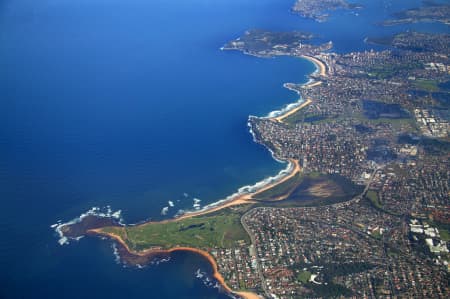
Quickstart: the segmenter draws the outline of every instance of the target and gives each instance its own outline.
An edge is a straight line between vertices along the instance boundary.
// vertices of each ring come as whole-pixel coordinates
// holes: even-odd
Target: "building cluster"
[[[449,291],[447,274],[437,265],[430,263],[411,248],[405,234],[408,229],[401,220],[393,216],[386,216],[369,206],[366,202],[354,201],[327,207],[293,208],[257,208],[250,211],[245,221],[255,239],[257,258],[262,270],[262,282],[267,293],[274,298],[321,297],[353,296],[359,298],[391,298],[396,296],[422,298],[445,298]],[[301,279],[304,273],[308,273],[306,278]]]
[[[269,147],[281,159],[293,158],[299,160],[304,171],[340,174],[358,183],[367,183],[375,171],[370,188],[377,193],[379,203],[386,210],[403,215],[421,213],[427,216],[440,212],[448,216],[449,204],[449,135],[448,110],[433,98],[433,93],[419,91],[434,88],[448,79],[448,73],[439,69],[430,70],[426,65],[449,65],[448,50],[444,45],[450,42],[450,36],[444,35],[438,37],[447,41],[436,43],[433,49],[443,52],[405,50],[399,54],[391,51],[371,51],[343,54],[323,54],[319,57],[327,62],[328,77],[316,77],[322,84],[311,87],[289,84],[290,88],[297,90],[303,98],[312,100],[312,104],[281,122],[265,119],[251,118],[251,124],[259,142]],[[410,34],[400,38],[395,45],[414,48],[430,38],[425,34]],[[430,103],[437,108],[430,109]],[[416,82],[420,78],[422,86]]]
[[[230,287],[235,290],[239,290],[243,289],[248,290],[256,290],[261,291],[261,281],[258,271],[258,265],[252,254],[254,250],[254,245],[248,246],[249,244],[241,243],[232,248],[222,249],[224,248],[217,248],[212,250],[211,253],[215,258],[218,265],[219,271],[224,277]]]
[[[425,241],[430,250],[445,252],[445,241],[436,242],[439,238],[439,231],[418,220],[412,220],[408,226],[401,217],[385,213],[372,207],[367,201],[358,199],[330,206],[312,207],[277,208],[263,207],[252,209],[243,217],[243,223],[252,237],[252,245],[238,244],[232,249],[213,249],[212,253],[217,260],[220,272],[225,274],[225,278],[232,288],[252,290],[273,298],[295,298],[302,297],[311,298],[340,296],[362,298],[445,298],[449,291],[448,274],[439,263],[430,262],[428,255],[423,255],[409,238],[410,234],[426,236]]]
[[[426,41],[438,38],[422,34],[407,34],[393,38],[392,45],[397,51],[369,51],[345,54],[328,53],[315,56],[327,65],[327,76],[312,75],[319,82],[307,85],[288,84],[289,88],[298,91],[304,99],[311,99],[312,103],[298,112],[281,120],[265,118],[251,118],[250,122],[257,141],[271,149],[278,159],[298,159],[304,172],[316,172],[324,174],[338,174],[366,187],[362,195],[346,202],[327,206],[278,208],[262,207],[252,209],[241,219],[252,240],[252,247],[224,250],[216,249],[214,254],[233,287],[256,290],[272,298],[317,298],[334,297],[375,298],[448,298],[449,289],[450,158],[448,110],[441,100],[446,93],[444,85],[448,84],[450,63],[448,54],[449,35],[443,35],[431,47]]]
[[[425,238],[424,240],[430,252],[431,252],[437,255],[437,263],[441,263],[441,254],[450,253],[447,245],[447,241],[442,239],[440,235],[439,229],[434,227],[430,226],[427,222],[416,219],[410,219],[410,230],[413,237],[416,242],[419,241],[419,238]],[[442,262],[448,266],[450,266],[446,260]]]
[[[394,142],[390,125],[381,123],[373,125],[364,125],[351,119],[343,119],[331,122],[321,122],[305,123],[291,127],[284,124],[266,119],[253,120],[253,130],[259,132],[260,142],[270,147],[280,159],[294,158],[300,161],[304,171],[308,171],[332,174],[340,174],[359,183],[364,183],[370,178],[370,174],[378,167],[376,163],[385,162],[384,155],[376,154],[380,147],[385,148]],[[368,155],[373,155],[373,160],[368,159]],[[383,140],[383,144],[378,144],[377,141]],[[372,134],[367,134],[368,130]]]
[[[428,155],[421,151],[413,160],[406,163],[397,163],[391,167],[378,170],[369,188],[377,192],[380,205],[385,209],[396,214],[416,216],[423,218],[432,218],[435,211],[442,215],[443,214],[447,215],[447,221],[444,216],[440,221],[450,222],[449,218],[450,214],[449,197],[450,191],[450,163],[447,156],[434,156]]]
[[[449,122],[445,119],[436,115],[431,111],[427,109],[415,109],[414,114],[417,122],[423,134],[427,136],[434,137],[445,137],[449,136],[450,130],[450,126]]]

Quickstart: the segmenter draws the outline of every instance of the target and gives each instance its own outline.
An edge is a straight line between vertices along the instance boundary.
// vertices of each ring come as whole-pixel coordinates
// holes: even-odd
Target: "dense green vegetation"
[[[348,297],[353,295],[353,292],[349,289],[341,285],[330,282],[327,285],[321,284],[308,283],[307,286],[308,288],[312,289],[317,296],[327,298],[337,298],[341,296],[343,296]]]
[[[244,36],[241,36],[239,40],[235,40],[226,45],[226,47],[231,48],[244,49],[251,52],[267,51],[279,45],[285,45],[289,48],[294,48],[302,42],[309,40],[314,37],[310,34],[305,32],[291,31],[293,32],[273,32],[256,29],[252,29],[245,32]]]
[[[448,153],[449,150],[450,152],[450,142],[447,140],[443,140],[428,138],[422,138],[421,143],[421,144],[426,152],[431,155],[442,155]]]
[[[357,273],[363,272],[371,269],[375,267],[374,265],[366,262],[355,262],[353,263],[335,263],[323,264],[324,268],[324,273],[326,273],[326,278],[331,279],[336,276],[344,276],[352,274]]]
[[[334,298],[341,296],[352,296],[352,291],[344,286],[333,282],[334,277],[343,276],[359,273],[372,269],[376,266],[372,264],[364,262],[351,262],[337,261],[334,263],[323,263],[319,261],[317,263],[309,264],[303,263],[299,263],[294,266],[293,269],[304,269],[299,272],[297,276],[297,281],[301,282],[303,286],[314,291],[314,294],[319,297]],[[317,284],[309,281],[312,272],[305,270],[314,266],[318,266],[321,268],[320,272],[323,277],[323,284]]]
[[[311,264],[304,263],[302,262],[297,264],[292,268],[296,269],[303,268],[301,269],[310,268],[314,266],[318,266],[322,268],[320,272],[323,273],[325,281],[331,281],[335,277],[340,276],[344,276],[357,273],[363,272],[374,268],[375,265],[365,262],[346,262],[343,260],[338,260],[333,263],[324,263],[319,260],[318,262]]]
[[[229,209],[224,209],[219,212],[175,221],[148,223],[143,225],[126,227],[108,227],[103,229],[104,231],[120,235],[133,250],[141,250],[155,246],[160,246],[167,249],[177,246],[186,246],[199,248],[225,247],[229,248],[237,242],[241,241],[249,243],[249,238],[240,221],[242,212]]]

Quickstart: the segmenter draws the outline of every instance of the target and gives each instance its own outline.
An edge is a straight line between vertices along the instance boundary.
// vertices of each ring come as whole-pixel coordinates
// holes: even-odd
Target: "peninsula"
[[[325,22],[329,16],[329,12],[334,10],[341,9],[357,9],[362,8],[361,5],[350,3],[345,0],[297,0],[294,5],[292,9],[293,12],[302,16],[303,17],[312,19],[318,22]]]
[[[121,259],[125,264],[140,265],[178,250],[186,250],[203,256],[211,263],[213,274],[224,290],[245,298],[299,298],[337,297],[350,298],[449,298],[450,187],[450,133],[449,117],[450,36],[425,33],[403,33],[387,39],[391,48],[381,51],[368,51],[339,54],[330,52],[333,43],[310,45],[312,36],[306,33],[286,33],[249,30],[240,38],[228,43],[223,50],[238,50],[257,57],[292,56],[310,60],[317,68],[306,84],[288,83],[284,86],[298,93],[300,100],[272,117],[249,117],[249,124],[255,140],[270,149],[274,157],[288,163],[288,169],[272,181],[251,191],[241,193],[201,211],[187,213],[175,219],[124,226],[110,218],[91,215],[58,227],[63,237],[76,238],[84,235],[105,236],[118,243]],[[372,41],[384,40],[376,36]]]
[[[381,23],[381,25],[386,26],[391,26],[414,23],[427,22],[437,22],[445,24],[450,26],[450,5],[447,3],[439,3],[432,1],[424,1],[424,5],[420,6],[421,7],[401,11],[394,14],[392,19],[386,20]]]

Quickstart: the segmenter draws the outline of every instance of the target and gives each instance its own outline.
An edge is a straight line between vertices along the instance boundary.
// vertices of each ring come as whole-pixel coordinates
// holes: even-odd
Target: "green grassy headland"
[[[152,222],[137,226],[121,227],[106,227],[101,230],[107,233],[113,233],[120,236],[128,245],[132,250],[142,250],[153,247],[160,247],[167,249],[179,246],[183,246],[199,248],[230,248],[237,242],[244,242],[249,243],[249,237],[241,224],[240,220],[242,212],[227,208],[215,213],[166,222]]]

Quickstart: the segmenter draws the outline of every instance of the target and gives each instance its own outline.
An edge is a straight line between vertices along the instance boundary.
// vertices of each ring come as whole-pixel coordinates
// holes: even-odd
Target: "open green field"
[[[135,250],[143,250],[151,247],[160,246],[167,249],[177,246],[185,246],[199,248],[211,248],[215,247],[226,248],[230,248],[237,242],[241,241],[249,243],[249,237],[241,224],[240,219],[243,212],[229,209],[225,209],[218,212],[200,216],[188,218],[176,221],[153,223],[148,223],[143,225],[126,227],[107,227],[102,230],[106,232],[111,232],[121,236],[130,247]]]
[[[450,241],[450,234],[449,230],[443,229],[442,228],[439,232],[442,240],[446,241],[446,242]]]
[[[441,239],[448,242],[450,241],[450,224],[446,224],[438,222],[432,221],[431,224],[431,226],[438,228]]]
[[[411,62],[409,63],[387,64],[381,64],[370,67],[367,71],[367,73],[371,78],[384,79],[388,79],[392,77],[414,69],[418,69],[423,68],[421,64],[417,62]]]
[[[377,119],[370,119],[365,116],[364,113],[355,113],[352,117],[357,120],[361,121],[363,124],[366,123],[372,125],[376,125],[382,123],[386,123],[391,124],[393,128],[397,129],[404,128],[408,128],[412,131],[417,131],[417,126],[415,121],[414,118],[385,118],[381,117]]]
[[[367,199],[377,208],[382,209],[382,206],[380,202],[379,201],[377,192],[373,191],[374,190],[369,190],[366,195]]]
[[[298,281],[304,284],[308,282],[310,280],[311,276],[311,272],[307,271],[301,271],[297,276],[297,281]]]
[[[435,92],[440,90],[439,85],[438,87],[439,82],[435,80],[419,79],[414,82],[414,85],[419,89],[431,92]]]

